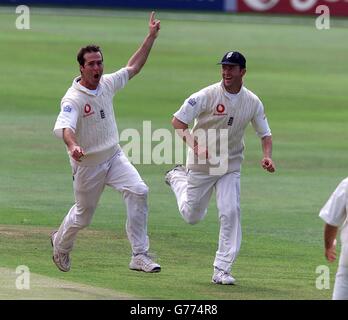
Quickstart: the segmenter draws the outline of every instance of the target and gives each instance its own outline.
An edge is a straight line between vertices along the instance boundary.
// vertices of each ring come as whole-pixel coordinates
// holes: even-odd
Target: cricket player
[[[180,212],[185,221],[194,225],[206,216],[209,200],[215,188],[220,228],[219,243],[215,258],[212,282],[218,284],[230,285],[236,283],[231,274],[231,269],[240,249],[242,235],[240,217],[240,173],[244,147],[243,136],[247,125],[251,122],[257,134],[260,138],[263,152],[262,167],[269,172],[275,172],[275,166],[272,160],[272,142],[271,131],[266,118],[263,105],[258,97],[243,85],[243,78],[246,72],[246,59],[242,54],[236,51],[230,51],[225,54],[220,62],[221,68],[222,81],[209,86],[191,95],[174,115],[172,122],[173,126],[189,147],[186,167],[178,166],[167,172],[165,179],[175,194]],[[220,168],[216,168],[218,152],[220,155]],[[194,125],[190,133],[187,126],[194,121]]]
[[[344,178],[337,187],[321,210],[319,216],[325,221],[324,234],[325,257],[330,263],[336,260],[336,238],[339,228],[341,228],[341,251],[338,268],[336,276],[332,300],[348,300],[348,219],[348,178]]]
[[[75,203],[70,210],[61,224],[58,231],[52,233],[51,238],[53,249],[53,261],[60,270],[66,272],[70,270],[71,264],[70,253],[77,235],[78,231],[89,225],[105,186],[109,186],[122,193],[127,209],[127,216],[126,231],[132,250],[132,257],[129,265],[130,269],[148,272],[157,272],[161,270],[160,265],[156,263],[148,256],[149,242],[147,231],[147,223],[148,213],[147,198],[148,188],[133,165],[127,159],[119,145],[119,137],[113,107],[113,97],[120,90],[141,70],[145,63],[160,29],[160,21],[155,19],[155,13],[152,11],[149,22],[149,32],[142,44],[130,59],[125,67],[112,74],[103,74],[103,57],[101,49],[97,46],[91,45],[81,48],[77,56],[81,75],[74,79],[72,85],[61,100],[61,109],[53,130],[56,136],[63,139],[66,145],[72,169]]]

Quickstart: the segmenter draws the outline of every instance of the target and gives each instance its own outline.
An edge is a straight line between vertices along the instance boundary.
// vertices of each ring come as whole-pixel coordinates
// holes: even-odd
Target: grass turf
[[[331,264],[330,290],[319,290],[315,288],[317,266],[327,264],[323,256],[322,222],[318,217],[319,210],[340,180],[346,175],[348,153],[346,127],[347,110],[345,92],[347,61],[345,57],[347,28],[338,26],[326,31],[315,30],[314,18],[285,20],[277,16],[276,25],[271,17],[260,22],[253,16],[238,17],[222,15],[203,15],[204,19],[192,19],[193,14],[159,15],[162,24],[161,33],[143,70],[116,98],[116,113],[120,132],[127,128],[142,128],[142,121],[151,119],[153,128],[170,128],[171,115],[188,95],[220,79],[219,68],[215,64],[226,51],[237,49],[246,54],[248,66],[245,84],[263,100],[274,138],[274,157],[278,171],[272,176],[258,167],[261,156],[260,142],[249,127],[246,136],[246,149],[242,175],[242,192],[241,197],[243,240],[240,254],[233,268],[233,273],[239,283],[235,286],[216,286],[209,283],[218,239],[217,211],[213,198],[206,219],[195,226],[188,225],[180,218],[173,194],[163,183],[163,174],[171,165],[136,165],[150,189],[149,202],[150,207],[149,230],[151,249],[157,256],[164,270],[159,274],[146,274],[128,271],[130,247],[125,234],[125,209],[120,195],[108,189],[103,195],[91,226],[80,234],[72,254],[73,264],[71,272],[62,274],[52,265],[48,231],[58,226],[73,202],[70,169],[62,142],[54,138],[51,131],[59,110],[59,102],[78,70],[75,60],[76,49],[87,43],[99,43],[104,50],[105,72],[111,72],[123,66],[142,41],[147,31],[147,15],[113,11],[111,15],[101,16],[90,10],[84,16],[72,10],[67,14],[57,9],[44,14],[38,10],[32,10],[30,30],[20,31],[15,29],[15,14],[0,8],[1,77],[0,82],[1,105],[0,128],[1,161],[0,172],[0,224],[14,228],[14,232],[2,234],[0,243],[1,261],[0,266],[14,269],[22,263],[38,274],[116,290],[135,296],[152,299],[330,299],[336,264]]]

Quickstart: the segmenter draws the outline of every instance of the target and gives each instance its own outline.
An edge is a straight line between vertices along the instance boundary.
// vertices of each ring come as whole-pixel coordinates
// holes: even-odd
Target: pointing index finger
[[[154,22],[155,13],[156,12],[152,11],[150,17],[150,22]]]

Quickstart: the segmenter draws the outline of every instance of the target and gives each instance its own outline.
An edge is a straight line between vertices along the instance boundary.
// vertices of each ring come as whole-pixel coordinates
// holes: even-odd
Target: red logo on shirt
[[[225,106],[222,104],[218,104],[216,107],[216,112],[215,110],[214,115],[225,115],[228,113],[225,113]]]
[[[91,113],[92,109],[92,107],[88,104],[87,103],[84,107],[84,113],[85,113],[83,117],[86,117],[94,114],[95,113],[94,111],[92,112]]]
[[[87,114],[90,113],[91,109],[91,106],[88,104],[86,104],[84,108],[84,112]]]

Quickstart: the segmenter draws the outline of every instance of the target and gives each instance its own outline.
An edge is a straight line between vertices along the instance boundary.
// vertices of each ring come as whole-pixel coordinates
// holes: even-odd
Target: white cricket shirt
[[[257,134],[260,138],[272,135],[264,111],[263,104],[257,96],[245,87],[243,86],[238,94],[231,94],[226,91],[222,81],[205,88],[191,95],[174,115],[179,120],[187,124],[195,122],[190,134],[196,135],[197,132],[205,132],[207,137],[208,154],[212,149],[218,155],[221,146],[227,146],[228,167],[225,172],[240,171],[241,165],[243,158],[244,142],[243,138],[246,127],[251,122]],[[201,164],[190,147],[189,147],[187,161],[187,167],[195,171],[208,172],[216,165],[209,160]],[[216,137],[213,136],[216,131]]]
[[[96,91],[90,90],[79,84],[81,77],[74,78],[72,85],[61,100],[61,110],[56,121],[54,128],[54,133],[58,138],[62,138],[63,128],[69,128],[74,131],[78,144],[85,151],[85,156],[81,158],[81,162],[75,162],[79,165],[84,166],[95,166],[105,161],[113,155],[119,147],[119,136],[113,106],[113,98],[116,93],[125,86],[129,79],[128,71],[125,67],[116,72],[111,74],[106,74],[101,77],[100,82]]]
[[[324,220],[327,224],[338,227],[341,227],[341,239],[342,243],[348,245],[348,223],[347,219],[348,205],[348,178],[344,178],[346,179],[342,180],[330,197],[319,213],[320,218]]]

